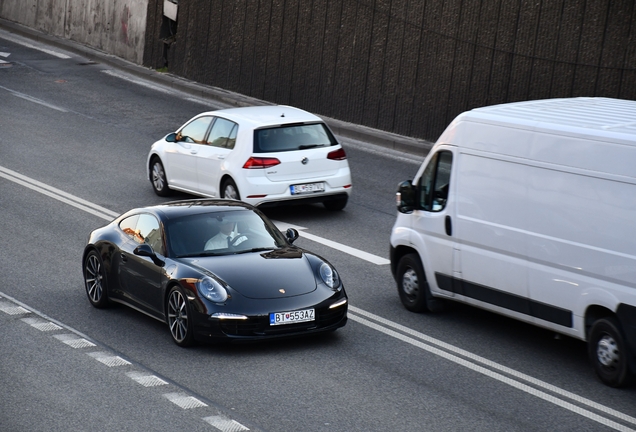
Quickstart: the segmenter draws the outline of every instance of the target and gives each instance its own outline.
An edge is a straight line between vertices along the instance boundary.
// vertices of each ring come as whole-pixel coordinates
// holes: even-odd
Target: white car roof
[[[244,127],[249,127],[253,129],[290,123],[313,122],[322,122],[322,119],[315,115],[303,110],[294,107],[282,105],[254,106],[224,109],[201,114],[202,115],[213,115],[222,117],[235,122]]]

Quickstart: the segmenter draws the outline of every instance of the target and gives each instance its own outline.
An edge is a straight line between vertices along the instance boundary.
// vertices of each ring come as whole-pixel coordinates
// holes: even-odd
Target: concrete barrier
[[[125,59],[138,64],[142,64],[144,51],[148,0],[1,0],[0,5],[0,17],[40,31],[44,33],[71,40]]]

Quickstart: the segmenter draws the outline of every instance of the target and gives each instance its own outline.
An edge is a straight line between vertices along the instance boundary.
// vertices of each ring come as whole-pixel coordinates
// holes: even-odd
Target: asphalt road
[[[457,305],[440,314],[412,314],[401,306],[388,265],[389,235],[395,216],[394,192],[398,181],[414,177],[422,158],[345,140],[355,186],[348,206],[343,212],[329,212],[319,205],[281,207],[265,211],[273,220],[302,228],[298,244],[324,256],[338,268],[350,298],[350,322],[332,335],[297,340],[226,346],[202,345],[185,350],[172,343],[166,325],[124,307],[98,311],[90,306],[82,286],[81,255],[88,233],[128,208],[167,201],[154,194],[143,169],[150,144],[197,113],[219,107],[219,103],[139,80],[119,69],[0,31],[0,71],[0,390],[0,431],[127,430],[407,431],[438,430],[505,431],[636,430],[636,389],[617,390],[601,385],[588,365],[584,343],[480,310]],[[188,197],[177,193],[171,199]]]

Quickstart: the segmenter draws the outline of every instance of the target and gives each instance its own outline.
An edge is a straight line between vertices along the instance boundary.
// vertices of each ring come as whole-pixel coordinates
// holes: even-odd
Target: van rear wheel
[[[598,376],[604,384],[613,387],[623,387],[631,383],[634,377],[629,369],[629,361],[630,355],[622,333],[620,325],[616,319],[612,317],[607,317],[596,321],[592,326],[589,337],[588,346],[590,359]]]
[[[406,309],[413,312],[420,312],[425,311],[438,312],[443,310],[443,300],[434,298],[431,293],[418,255],[414,254],[409,254],[402,257],[399,262],[397,268],[397,286],[400,298]]]

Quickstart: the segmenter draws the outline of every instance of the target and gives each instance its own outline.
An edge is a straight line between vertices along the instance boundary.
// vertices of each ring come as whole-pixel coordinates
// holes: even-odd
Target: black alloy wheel
[[[590,359],[598,376],[603,383],[612,387],[623,387],[632,383],[634,377],[629,368],[629,353],[620,325],[616,319],[611,316],[595,321],[590,331],[588,345]]]
[[[181,347],[187,347],[193,345],[194,341],[192,326],[190,308],[186,297],[180,287],[174,285],[170,291],[168,296],[167,315],[170,332],[174,342]]]
[[[165,172],[163,165],[158,157],[154,157],[151,162],[150,179],[154,190],[157,195],[164,197],[168,196],[170,192]]]
[[[84,277],[86,293],[91,304],[97,308],[104,308],[110,305],[106,288],[106,276],[103,263],[101,258],[97,252],[93,250],[87,254],[84,264]]]

